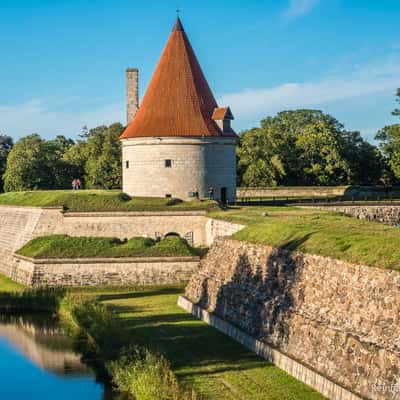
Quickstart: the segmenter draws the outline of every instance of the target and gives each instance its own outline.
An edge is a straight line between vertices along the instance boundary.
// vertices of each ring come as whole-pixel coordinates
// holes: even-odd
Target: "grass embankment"
[[[255,355],[231,339],[185,312],[176,305],[178,295],[183,292],[183,286],[169,286],[117,288],[73,288],[68,291],[69,300],[62,303],[60,313],[70,319],[70,326],[75,324],[81,349],[89,358],[100,355],[104,361],[118,357],[119,362],[114,364],[113,379],[122,385],[132,379],[137,383],[143,382],[153,391],[157,385],[151,385],[154,371],[160,370],[165,373],[163,383],[172,381],[165,364],[165,358],[178,378],[179,386],[176,390],[181,396],[174,399],[191,398],[191,387],[204,400],[236,399],[247,400],[293,400],[324,399],[321,395],[288,375],[281,370]],[[135,356],[132,361],[133,350],[132,345],[148,349],[152,355],[159,354],[151,363],[146,361],[146,352],[142,358]],[[127,364],[119,352],[123,348],[128,349],[129,359]],[[146,399],[164,399],[153,392],[153,396]],[[2,284],[0,279],[0,291],[11,288]],[[75,309],[75,301],[81,305]],[[120,366],[129,368],[121,370]]]
[[[139,197],[132,198],[118,190],[81,190],[77,191],[67,190],[61,190],[41,191],[37,191],[11,192],[0,195],[0,205],[32,206],[43,207],[63,207],[67,211],[85,212],[108,211],[195,211],[208,210],[218,207],[214,201],[206,200],[181,201],[180,199]]]
[[[34,238],[17,251],[17,254],[33,258],[79,258],[102,257],[135,257],[133,256],[148,257],[177,256],[195,256],[200,254],[200,250],[193,248],[184,240],[179,237],[171,236],[159,241],[149,238],[135,237],[123,242],[119,238],[96,237],[73,237],[65,235],[51,235]]]
[[[400,228],[393,227],[378,223],[361,220],[331,212],[309,209],[303,209],[291,207],[260,207],[242,208],[236,207],[225,211],[213,212],[209,216],[247,225],[245,229],[233,235],[233,238],[253,243],[270,245],[275,247],[315,254],[343,260],[354,263],[400,271]],[[262,212],[266,212],[268,216],[262,216]]]

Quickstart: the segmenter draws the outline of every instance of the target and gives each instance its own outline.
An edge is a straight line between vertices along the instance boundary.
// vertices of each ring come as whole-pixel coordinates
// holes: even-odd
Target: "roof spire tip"
[[[179,17],[179,16],[180,11],[178,7],[176,11],[177,12],[177,16],[175,24],[173,28],[173,31],[184,31],[183,26]]]

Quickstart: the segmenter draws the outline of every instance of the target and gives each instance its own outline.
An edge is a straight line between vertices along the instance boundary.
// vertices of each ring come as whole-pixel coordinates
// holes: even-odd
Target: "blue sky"
[[[318,108],[335,116],[350,129],[358,129],[370,141],[378,128],[396,121],[389,113],[395,107],[394,92],[400,85],[400,0],[259,0],[203,1],[178,0],[182,21],[212,89],[221,106],[230,105],[235,116],[235,128],[239,130],[258,125],[261,118],[282,110],[303,107]],[[75,138],[83,125],[92,126],[125,120],[125,67],[138,67],[140,71],[140,93],[142,97],[174,22],[177,1],[157,0],[0,0],[0,132],[17,138],[35,132],[49,138],[59,134]]]

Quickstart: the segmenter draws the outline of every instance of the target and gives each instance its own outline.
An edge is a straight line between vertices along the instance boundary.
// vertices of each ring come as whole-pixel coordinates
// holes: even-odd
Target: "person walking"
[[[81,189],[81,182],[79,178],[77,178],[76,181],[76,188],[77,190]]]
[[[77,183],[75,178],[74,180],[73,178],[72,185],[72,190],[76,190]]]
[[[212,200],[214,196],[214,191],[213,187],[210,186],[208,190],[209,199]]]

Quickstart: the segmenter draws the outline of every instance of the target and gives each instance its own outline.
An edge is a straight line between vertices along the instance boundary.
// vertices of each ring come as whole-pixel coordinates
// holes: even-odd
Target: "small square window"
[[[166,194],[165,197],[168,198],[172,198],[172,195],[170,194]]]
[[[127,162],[125,163],[126,165],[127,170],[129,167],[129,161],[125,161]]]
[[[171,168],[172,166],[172,160],[168,159],[166,160],[165,161],[165,167],[167,168]]]

